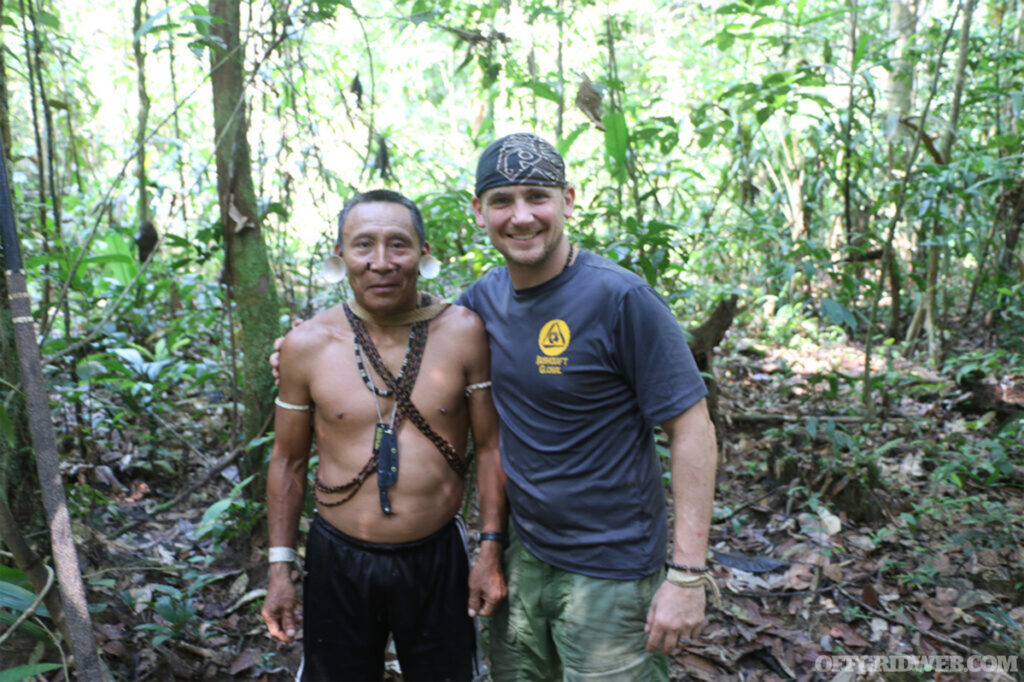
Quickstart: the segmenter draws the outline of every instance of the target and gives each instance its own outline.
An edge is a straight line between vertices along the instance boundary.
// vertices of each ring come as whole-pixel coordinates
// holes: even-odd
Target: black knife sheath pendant
[[[398,458],[396,433],[391,425],[384,423],[376,423],[373,450],[378,459],[377,466],[378,484],[382,511],[389,516],[392,512],[388,496],[387,489],[397,481],[398,475]]]

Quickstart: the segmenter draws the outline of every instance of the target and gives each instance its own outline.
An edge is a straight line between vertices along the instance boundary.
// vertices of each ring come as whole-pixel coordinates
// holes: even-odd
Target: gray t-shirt
[[[457,301],[480,314],[490,337],[492,393],[500,418],[500,444],[512,519],[524,547],[543,561],[567,570],[599,578],[634,579],[653,574],[665,560],[667,528],[661,466],[655,453],[652,428],[694,406],[707,392],[682,331],[666,303],[639,277],[595,254],[583,250],[571,268],[537,287],[516,291],[504,266],[484,274]]]

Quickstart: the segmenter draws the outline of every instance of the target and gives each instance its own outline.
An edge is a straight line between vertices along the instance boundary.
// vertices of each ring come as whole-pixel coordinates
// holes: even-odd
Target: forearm
[[[477,453],[477,484],[480,503],[480,514],[481,532],[503,532],[507,530],[508,504],[505,488],[506,478],[501,466],[499,449],[496,445],[479,449]]]
[[[269,546],[295,547],[298,524],[302,511],[305,491],[306,473],[306,459],[281,457],[276,449],[268,465],[267,486],[267,513]]]
[[[670,434],[671,469],[672,475],[671,484],[674,512],[673,546],[672,561],[685,566],[703,566],[706,561],[708,535],[712,513],[717,457],[717,447],[714,428],[703,401],[683,415],[681,420],[676,422]]]

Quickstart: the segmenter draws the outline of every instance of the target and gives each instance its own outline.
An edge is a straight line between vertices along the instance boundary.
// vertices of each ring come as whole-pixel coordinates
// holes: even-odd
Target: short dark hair
[[[398,192],[385,189],[377,189],[361,193],[355,195],[347,201],[338,217],[338,230],[337,243],[343,250],[343,227],[348,215],[353,208],[362,203],[394,203],[402,205],[409,209],[413,225],[420,242],[420,248],[426,243],[424,222],[420,210],[414,202]]]

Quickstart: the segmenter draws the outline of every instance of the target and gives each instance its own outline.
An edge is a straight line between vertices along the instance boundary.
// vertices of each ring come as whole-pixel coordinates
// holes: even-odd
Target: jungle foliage
[[[419,201],[443,274],[426,287],[449,298],[500,261],[469,209],[475,159],[490,140],[512,131],[533,130],[551,139],[565,156],[579,205],[569,227],[574,241],[644,276],[669,301],[684,327],[695,329],[720,300],[737,295],[739,314],[719,352],[723,395],[724,532],[745,517],[728,491],[747,476],[788,485],[786,508],[831,509],[872,528],[878,548],[890,537],[919,544],[923,523],[999,524],[1002,547],[1020,547],[1020,524],[994,497],[1024,485],[1024,122],[1024,4],[1018,0],[907,2],[737,0],[616,2],[513,0],[248,0],[94,0],[0,1],[0,124],[20,240],[74,519],[95,530],[91,589],[129,612],[151,614],[136,633],[154,645],[228,637],[227,614],[202,620],[201,593],[229,572],[209,572],[242,549],[262,514],[260,480],[271,432],[272,381],[264,357],[274,336],[346,294],[320,280],[319,263],[333,245],[336,213],[354,191],[388,186]],[[42,519],[5,294],[0,318],[0,489],[21,533],[35,538]],[[161,513],[192,501],[198,495],[186,570],[129,584],[101,569],[129,549],[116,544]],[[987,626],[1018,648],[1023,575],[1017,565]],[[11,622],[32,600],[21,572],[2,567],[0,622]],[[879,575],[912,587],[935,579],[916,555],[879,563]],[[882,475],[896,460],[924,467],[923,481],[887,483]],[[233,610],[249,603],[247,586],[232,582]],[[45,643],[57,637],[29,622],[26,636]],[[104,639],[107,656],[119,657],[123,634]],[[913,510],[897,503],[911,489],[923,496]],[[952,493],[977,495],[958,507],[942,501]],[[257,655],[240,671],[271,663]]]

